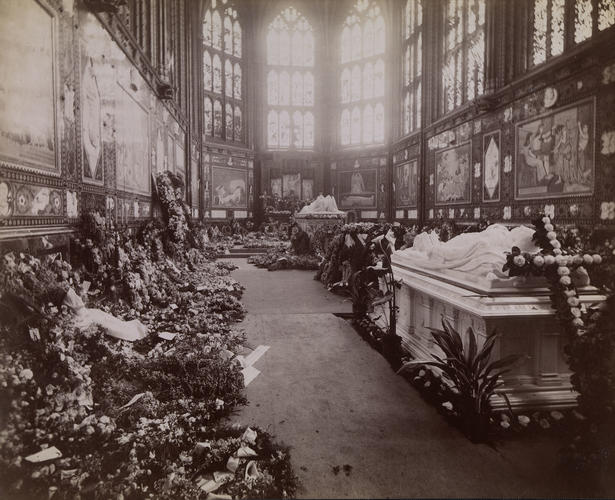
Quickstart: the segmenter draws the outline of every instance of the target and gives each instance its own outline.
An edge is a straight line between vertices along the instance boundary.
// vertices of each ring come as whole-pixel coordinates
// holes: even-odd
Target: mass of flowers
[[[244,348],[242,336],[231,327],[245,315],[240,300],[243,288],[229,274],[230,265],[209,261],[206,252],[178,236],[185,221],[179,213],[173,229],[152,221],[132,239],[119,234],[99,214],[89,214],[73,247],[70,263],[58,257],[39,259],[26,254],[7,253],[0,258],[0,490],[6,498],[204,498],[213,494],[233,498],[284,498],[294,496],[297,486],[287,449],[274,443],[272,437],[261,429],[230,426],[226,418],[245,402],[241,352]],[[146,333],[134,342],[113,338],[104,323],[85,324],[67,300],[70,294],[83,302],[84,311],[96,310],[111,315],[127,327],[138,323]],[[176,252],[173,258],[167,251],[169,241]],[[203,234],[192,234],[195,245]]]

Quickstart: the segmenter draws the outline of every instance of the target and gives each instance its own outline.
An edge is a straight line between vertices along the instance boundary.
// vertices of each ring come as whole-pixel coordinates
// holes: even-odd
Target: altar
[[[395,252],[392,256],[392,266],[395,278],[401,281],[401,287],[397,292],[398,317],[397,322],[397,334],[402,338],[402,347],[418,360],[431,360],[431,353],[442,354],[433,339],[429,328],[442,329],[442,318],[446,318],[461,335],[466,347],[469,327],[474,330],[480,346],[494,331],[500,334],[493,351],[492,359],[498,359],[511,354],[522,354],[528,357],[504,376],[504,386],[499,390],[506,393],[513,408],[532,408],[549,409],[570,407],[576,405],[576,395],[570,383],[570,373],[564,352],[566,340],[560,333],[560,325],[551,306],[548,284],[544,278],[525,279],[499,277],[483,269],[479,271],[475,268],[490,262],[494,270],[502,266],[494,259],[509,242],[504,242],[500,248],[497,243],[476,246],[473,242],[468,255],[484,252],[474,263],[459,250],[454,258],[459,265],[439,268],[438,255],[432,255],[424,264],[409,251]],[[595,287],[585,286],[578,289],[580,303],[588,307],[606,299]],[[494,408],[506,408],[506,402],[502,396],[493,399]],[[469,266],[470,270],[462,271],[458,269]],[[486,258],[487,253],[494,255],[493,259]]]

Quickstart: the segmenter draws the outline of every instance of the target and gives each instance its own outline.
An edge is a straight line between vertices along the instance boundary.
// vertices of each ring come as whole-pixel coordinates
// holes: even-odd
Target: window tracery
[[[213,0],[204,15],[202,28],[203,32],[203,70],[204,104],[204,129],[206,135],[215,137],[229,141],[242,142],[244,133],[242,119],[242,71],[241,67],[242,47],[242,32],[238,14],[230,0]]]
[[[267,76],[267,102],[269,109],[267,116],[267,146],[271,149],[310,149],[314,147],[314,115],[310,109],[314,107],[314,77],[313,73],[314,61],[314,37],[312,27],[305,17],[293,7],[287,7],[269,24],[266,41],[268,71]]]
[[[340,90],[339,99],[341,106],[339,118],[340,122],[340,142],[342,146],[370,145],[384,143],[384,106],[383,101],[385,90],[385,68],[384,57],[386,46],[384,18],[378,3],[368,0],[358,0],[345,20],[340,35],[340,67],[339,80]],[[376,109],[381,110],[380,122],[376,118]]]

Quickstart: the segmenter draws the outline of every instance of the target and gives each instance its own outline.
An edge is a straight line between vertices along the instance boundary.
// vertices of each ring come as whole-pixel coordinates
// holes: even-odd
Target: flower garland
[[[580,336],[586,332],[586,320],[587,312],[581,304],[577,290],[577,285],[584,286],[590,284],[586,267],[602,263],[602,257],[598,254],[584,254],[568,255],[562,247],[550,217],[546,216],[541,216],[532,222],[536,229],[532,240],[540,247],[542,251],[532,254],[528,252],[522,253],[518,247],[513,247],[511,252],[507,253],[507,259],[502,271],[508,271],[510,276],[543,276],[549,281],[552,293],[551,300],[559,318],[569,333]]]

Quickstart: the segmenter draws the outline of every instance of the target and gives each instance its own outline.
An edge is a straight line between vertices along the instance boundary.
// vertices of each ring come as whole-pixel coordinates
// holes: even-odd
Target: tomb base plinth
[[[576,405],[576,395],[570,383],[570,373],[564,352],[566,338],[560,334],[560,325],[551,306],[547,281],[514,279],[489,281],[453,273],[443,273],[421,270],[408,263],[403,256],[394,254],[392,258],[394,275],[403,284],[397,292],[398,315],[396,332],[402,339],[402,346],[415,358],[421,360],[431,359],[431,353],[442,354],[431,334],[430,328],[442,329],[442,318],[446,318],[462,336],[465,347],[467,346],[469,326],[474,330],[480,347],[488,336],[496,332],[500,334],[492,352],[492,361],[511,354],[521,354],[527,357],[506,376],[500,392],[506,393],[513,408],[527,408],[548,409],[570,407]],[[581,303],[587,306],[606,300],[595,287],[585,287],[578,290]],[[500,396],[493,400],[494,408],[506,408],[507,402]]]

